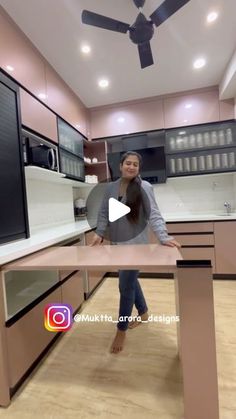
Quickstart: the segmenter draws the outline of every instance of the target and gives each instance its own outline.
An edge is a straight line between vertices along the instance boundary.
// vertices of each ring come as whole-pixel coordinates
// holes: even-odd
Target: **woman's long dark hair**
[[[127,219],[132,223],[137,223],[139,219],[140,209],[140,208],[143,203],[141,189],[141,180],[140,176],[136,176],[135,178],[130,181],[127,187],[126,194],[126,205],[130,207],[131,211],[126,215]],[[141,168],[142,164],[142,158],[140,154],[136,152],[130,151],[127,152],[121,156],[121,165],[123,165],[123,162],[130,156],[137,156],[139,161],[139,168]]]

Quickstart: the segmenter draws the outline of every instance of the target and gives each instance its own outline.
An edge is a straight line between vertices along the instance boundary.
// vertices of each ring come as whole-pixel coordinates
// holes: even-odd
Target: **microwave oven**
[[[22,129],[23,152],[24,158],[24,164],[29,165],[38,166],[50,170],[55,171],[59,171],[58,147],[54,144],[35,134],[25,129]]]

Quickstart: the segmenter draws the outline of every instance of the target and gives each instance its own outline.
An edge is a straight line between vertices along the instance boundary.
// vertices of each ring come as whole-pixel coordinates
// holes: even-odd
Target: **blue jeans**
[[[131,316],[132,311],[134,303],[139,315],[144,314],[148,310],[144,296],[141,287],[139,283],[138,278],[139,270],[119,270],[119,286],[120,296],[119,319],[122,315],[123,321],[119,320],[117,325],[118,329],[123,331],[127,330],[128,326],[128,321],[127,317]]]

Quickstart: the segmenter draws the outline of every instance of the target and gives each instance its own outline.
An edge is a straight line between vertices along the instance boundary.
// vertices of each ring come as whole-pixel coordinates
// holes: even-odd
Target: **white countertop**
[[[233,212],[228,215],[222,212],[217,213],[193,213],[189,212],[189,213],[166,214],[163,216],[166,222],[180,222],[201,221],[217,221],[232,220],[236,220],[236,212]]]
[[[90,230],[91,230],[91,227],[86,220],[83,220],[74,222],[39,230],[37,232],[31,233],[31,237],[27,239],[23,239],[19,240],[0,246],[0,265],[2,265],[9,262],[27,255],[34,252],[41,250],[46,247],[54,245],[61,241],[75,237],[78,235]]]
[[[0,266],[14,260],[56,244],[63,240],[72,239],[78,235],[84,233],[92,228],[87,222],[86,220],[82,220],[48,228],[40,229],[32,233],[30,238],[16,241],[0,246]],[[196,213],[162,214],[166,222],[176,222],[207,221],[215,221],[236,220],[236,212],[234,212],[229,215],[222,213],[216,213],[215,214],[211,213]]]

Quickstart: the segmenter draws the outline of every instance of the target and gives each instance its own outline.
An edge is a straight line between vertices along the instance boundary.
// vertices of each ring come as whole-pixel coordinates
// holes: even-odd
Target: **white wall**
[[[40,229],[51,227],[58,224],[74,222],[73,199],[73,188],[69,185],[62,185],[58,183],[48,182],[40,180],[30,179],[26,179],[26,186],[28,206],[28,214],[29,218],[30,232]]]
[[[236,203],[236,173],[234,173],[233,176],[233,186],[234,192],[233,190],[234,193],[234,198]]]
[[[223,174],[200,175],[187,177],[169,178],[165,184],[153,185],[156,199],[159,207],[163,216],[167,215],[190,214],[202,213],[207,214],[219,214],[225,212],[224,203],[227,200],[231,205],[234,212],[236,209],[236,173],[221,173]],[[86,199],[91,188],[85,188],[77,189],[74,189],[74,199],[81,197]]]
[[[169,178],[165,184],[154,185],[154,190],[157,202],[163,215],[205,213],[220,213],[225,211],[224,204],[225,201],[230,202],[234,211],[236,207],[236,175],[231,173],[224,174],[204,175],[188,177]]]

